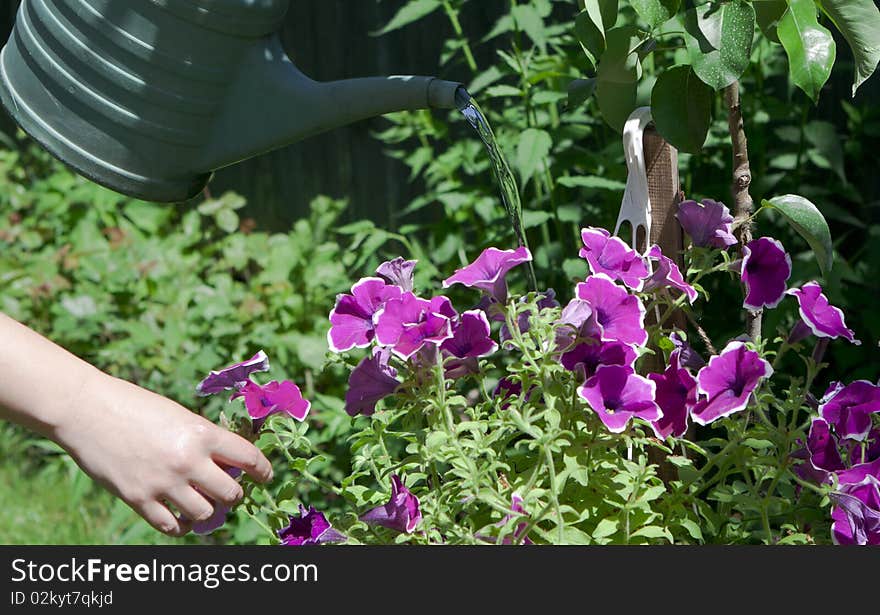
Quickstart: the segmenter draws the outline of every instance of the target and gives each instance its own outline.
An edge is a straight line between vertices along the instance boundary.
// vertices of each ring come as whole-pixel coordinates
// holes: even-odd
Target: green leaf
[[[522,133],[518,144],[517,153],[517,166],[520,172],[522,184],[525,184],[534,174],[541,162],[545,161],[550,151],[552,144],[552,140],[549,134],[544,130],[533,128],[529,128]]]
[[[779,43],[780,41],[777,32],[777,26],[780,19],[786,11],[788,5],[786,0],[765,0],[752,3],[756,13],[756,20],[762,32],[769,40]]]
[[[523,210],[523,228],[531,228],[542,225],[553,217],[550,212],[539,210]]]
[[[565,187],[579,187],[617,191],[621,191],[625,189],[625,183],[599,176],[565,176],[558,179],[557,183]]]
[[[678,12],[681,2],[680,0],[630,0],[630,3],[636,11],[648,24],[651,28],[655,28],[669,20]]]
[[[601,57],[597,74],[597,98],[600,110],[606,122],[620,133],[627,119],[636,107],[637,101],[637,84],[642,74],[642,67],[636,51],[643,41],[643,34],[635,26],[624,26],[610,30],[607,34],[607,47]]]
[[[547,37],[543,19],[534,6],[530,4],[515,5],[512,10],[513,17],[518,27],[529,36],[529,37],[542,51],[546,51]]]
[[[751,5],[739,0],[719,5],[704,4],[685,12],[685,40],[694,70],[701,80],[716,90],[726,87],[738,79],[748,67],[755,26],[755,12]]]
[[[658,131],[672,145],[682,151],[690,153],[698,153],[705,143],[711,121],[711,111],[713,99],[713,90],[698,78],[690,65],[674,67],[665,71],[658,79],[653,89],[651,105],[653,118]]]
[[[812,249],[816,257],[823,276],[827,276],[833,265],[833,252],[831,236],[827,222],[816,206],[806,198],[796,195],[786,195],[762,201],[763,205],[777,210],[784,216],[792,227],[805,239]]]
[[[684,519],[678,524],[689,533],[694,540],[703,541],[703,535],[701,529],[697,523],[690,519]]]
[[[239,229],[239,218],[235,211],[231,209],[222,209],[216,213],[215,220],[218,226],[227,233],[232,233]]]
[[[618,0],[586,0],[585,4],[586,8],[577,15],[575,21],[575,35],[581,44],[589,60],[595,66],[599,58],[606,47],[606,32],[612,28],[616,23],[618,11]]]
[[[855,57],[855,76],[853,86],[853,97],[863,82],[873,74],[880,60],[880,11],[873,0],[816,0],[817,4],[829,17],[847,41]]]
[[[377,31],[372,33],[373,36],[380,36],[394,30],[398,29],[416,21],[431,13],[442,5],[441,0],[411,0],[401,8],[384,27]]]
[[[653,525],[649,525],[641,528],[632,533],[632,537],[659,538],[663,538],[667,540],[671,538],[669,531],[665,528]]]
[[[614,518],[605,518],[600,520],[592,533],[593,538],[603,538],[611,536],[617,532],[619,524],[618,520]]]
[[[777,29],[780,40],[789,58],[791,81],[801,89],[816,103],[822,88],[830,76],[836,57],[836,46],[830,31],[818,23],[816,6],[812,0],[789,0],[789,9],[780,20]]]
[[[833,124],[829,122],[819,121],[812,121],[804,127],[804,135],[813,147],[807,154],[813,163],[822,168],[832,169],[845,183],[847,181],[844,167],[844,155],[839,136]]]
[[[574,79],[568,86],[568,100],[567,102],[569,110],[579,106],[592,96],[596,88],[596,78],[588,79]]]

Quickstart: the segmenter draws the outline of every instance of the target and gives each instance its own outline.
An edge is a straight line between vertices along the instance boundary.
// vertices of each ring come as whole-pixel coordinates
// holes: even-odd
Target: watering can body
[[[183,201],[199,193],[216,169],[345,124],[394,111],[435,107],[454,108],[466,94],[459,84],[428,77],[377,77],[317,83],[298,70],[283,50],[278,34],[290,0],[22,0],[13,32],[0,54],[0,100],[19,125],[54,155],[88,178],[124,194],[156,201]]]

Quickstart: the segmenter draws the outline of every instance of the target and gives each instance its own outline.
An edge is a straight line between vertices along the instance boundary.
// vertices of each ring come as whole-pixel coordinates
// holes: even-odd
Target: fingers
[[[187,485],[176,488],[167,494],[168,499],[180,510],[182,516],[185,516],[190,522],[201,522],[206,520],[213,516],[214,512],[214,508],[213,504],[191,486]]]
[[[243,438],[230,432],[224,432],[223,436],[219,438],[214,451],[214,456],[216,460],[229,466],[240,468],[259,482],[268,482],[272,477],[272,468],[270,463],[260,450]]]
[[[167,507],[158,501],[153,500],[145,503],[140,507],[139,514],[153,527],[157,530],[172,537],[180,537],[187,533],[190,529],[190,522],[177,518]]]
[[[228,473],[220,469],[215,463],[211,462],[201,466],[193,478],[194,482],[202,493],[213,500],[226,506],[231,507],[238,503],[243,497],[243,490],[240,484]]]

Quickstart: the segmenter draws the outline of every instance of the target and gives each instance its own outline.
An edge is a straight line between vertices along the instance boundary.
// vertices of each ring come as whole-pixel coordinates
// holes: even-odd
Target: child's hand
[[[127,382],[96,371],[72,403],[69,421],[62,422],[56,430],[57,440],[74,458],[83,469],[126,502],[155,528],[169,535],[178,536],[189,531],[190,522],[207,520],[213,513],[213,503],[204,497],[232,507],[243,497],[242,487],[222,469],[228,465],[240,468],[262,483],[272,478],[272,466],[262,453],[244,438],[219,427],[170,400]],[[187,519],[176,517],[164,502],[172,503]]]

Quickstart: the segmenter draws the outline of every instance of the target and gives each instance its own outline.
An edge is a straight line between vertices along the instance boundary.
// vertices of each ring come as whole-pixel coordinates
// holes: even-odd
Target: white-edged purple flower
[[[706,361],[687,341],[685,337],[678,331],[673,331],[669,337],[675,348],[679,353],[679,361],[681,366],[697,371],[706,365]]]
[[[414,269],[417,263],[417,260],[407,260],[399,256],[389,261],[384,262],[376,269],[376,273],[389,284],[397,286],[404,292],[412,292],[414,288],[413,280],[414,274]]]
[[[264,385],[260,385],[248,380],[242,388],[232,396],[232,399],[243,397],[248,414],[254,419],[263,420],[272,414],[283,413],[294,418],[299,421],[303,421],[309,413],[311,403],[303,397],[299,387],[291,381],[287,380],[281,382],[272,381]]]
[[[507,290],[506,275],[514,267],[532,260],[532,256],[529,250],[523,246],[512,250],[501,250],[497,248],[491,247],[484,250],[474,262],[458,270],[451,276],[443,281],[443,288],[447,288],[455,284],[461,284],[468,287],[480,289],[503,304],[507,302]]]
[[[533,545],[533,542],[525,533],[528,526],[528,521],[523,521],[517,524],[516,528],[511,535],[506,536],[500,540],[492,536],[483,534],[477,534],[476,538],[482,541],[495,544],[512,545],[516,540],[522,545]],[[529,516],[524,507],[524,499],[517,493],[513,493],[511,500],[511,511],[505,517],[495,524],[495,527],[503,527],[511,520],[522,517],[527,518]]]
[[[644,327],[645,307],[637,296],[631,295],[623,288],[615,284],[610,278],[603,274],[591,275],[585,282],[577,284],[576,297],[587,304],[599,325],[602,341],[619,341],[626,344],[643,345],[647,342],[648,334]],[[584,310],[582,306],[576,309]]]
[[[289,516],[289,524],[277,532],[282,545],[293,546],[313,545],[344,542],[348,537],[334,529],[323,514],[311,506],[307,509],[300,504],[299,507],[300,517]]]
[[[698,401],[691,414],[693,420],[702,425],[707,425],[718,419],[740,411],[747,407],[750,397],[764,379],[769,378],[773,372],[771,365],[756,352],[747,348],[742,341],[732,341],[718,355],[711,357],[708,364],[697,373]]]
[[[345,410],[351,417],[360,414],[367,416],[374,414],[376,405],[379,401],[393,394],[400,385],[396,370],[388,364],[387,349],[375,348],[371,356],[363,358],[350,374],[345,399]]]
[[[661,246],[654,244],[648,252],[647,257],[654,261],[653,272],[645,281],[642,290],[648,292],[664,287],[674,288],[684,293],[688,298],[689,303],[693,304],[698,295],[696,290],[686,282],[677,264],[672,259],[662,254]]]
[[[751,310],[756,310],[764,308],[775,308],[785,296],[787,282],[791,275],[792,265],[790,256],[778,240],[768,237],[762,237],[751,241],[743,247],[743,256],[741,268],[741,276],[746,288],[744,307]]]
[[[409,491],[398,475],[391,475],[391,496],[389,501],[385,504],[372,509],[359,518],[369,525],[378,525],[392,529],[402,533],[412,533],[422,520],[419,499]]]
[[[809,454],[809,463],[817,470],[829,473],[837,472],[846,469],[840,454],[838,439],[832,432],[827,421],[822,418],[813,418],[807,440],[807,450]]]
[[[497,350],[498,344],[490,337],[490,324],[483,310],[470,310],[462,313],[452,329],[452,336],[441,344],[441,350],[461,359],[472,357],[481,357],[491,354]]]
[[[691,200],[686,200],[680,203],[676,217],[683,229],[690,237],[694,246],[724,249],[738,242],[732,233],[732,224],[734,219],[729,210],[723,203],[709,199],[704,199],[701,203]]]
[[[633,367],[637,356],[635,351],[630,345],[615,341],[604,342],[595,337],[577,338],[577,340],[560,356],[560,361],[567,370],[572,371],[583,369],[585,378],[592,377],[601,365],[616,365]]]
[[[837,545],[880,545],[880,480],[873,476],[866,476],[860,483],[843,485],[839,491],[833,492],[828,496],[835,505],[832,511],[832,540]]]
[[[222,369],[210,372],[208,376],[197,385],[196,391],[199,396],[206,396],[227,390],[241,388],[249,379],[250,374],[257,372],[264,372],[270,369],[268,357],[263,350],[259,350],[255,355],[246,361],[232,365]]]
[[[204,521],[192,523],[192,532],[198,535],[206,535],[210,534],[224,525],[228,514],[231,509],[229,506],[214,502],[214,512],[212,516]],[[242,472],[241,468],[233,467],[229,467],[224,470],[233,478],[238,478]]]
[[[438,297],[428,300],[416,296],[409,291],[397,298],[388,300],[384,307],[376,316],[375,337],[380,344],[391,347],[395,355],[408,360],[427,344],[440,344],[452,336],[452,319],[456,316],[455,311],[447,297]]]
[[[579,256],[586,259],[593,274],[601,273],[609,276],[613,280],[619,280],[631,289],[638,291],[642,290],[644,280],[649,274],[648,270],[642,257],[617,236],[611,236],[607,230],[600,228],[588,227],[581,230],[581,235],[584,246],[579,252]]]
[[[797,299],[799,306],[799,311],[803,324],[807,326],[812,334],[818,337],[834,339],[841,337],[859,346],[861,342],[854,337],[854,332],[846,327],[842,310],[831,305],[817,282],[813,281],[804,284],[800,289],[789,289],[786,293],[793,296]]]
[[[355,347],[367,347],[375,336],[375,317],[389,300],[400,297],[404,292],[397,286],[387,284],[381,278],[368,278],[360,279],[352,288],[350,294],[341,294],[337,296],[336,304],[329,316],[331,327],[327,335],[329,347],[333,352],[343,352]]]
[[[871,415],[880,411],[880,387],[864,380],[857,380],[845,386],[841,383],[833,382],[820,401],[819,413],[834,429],[837,436],[842,439],[850,439],[862,442],[868,435],[872,425]]]
[[[655,400],[656,385],[652,381],[637,374],[630,367],[611,365],[604,365],[599,367],[594,375],[578,388],[578,394],[583,397],[611,433],[622,433],[632,418],[640,418],[649,422],[656,421],[663,415]]]
[[[656,386],[655,399],[663,414],[659,419],[651,423],[656,436],[661,439],[667,439],[670,435],[679,438],[683,437],[687,431],[689,415],[696,402],[697,381],[688,370],[680,365],[680,350],[675,350],[670,354],[669,365],[662,374],[654,373],[649,374],[648,378],[654,382]]]

